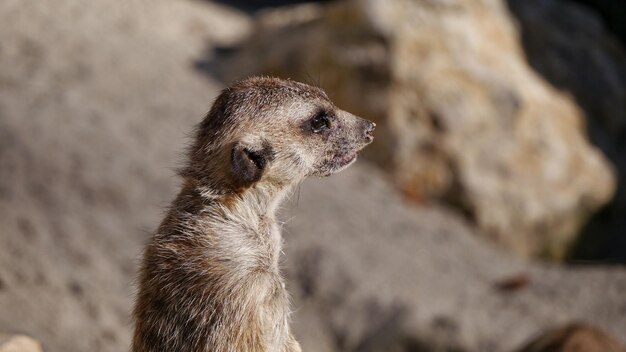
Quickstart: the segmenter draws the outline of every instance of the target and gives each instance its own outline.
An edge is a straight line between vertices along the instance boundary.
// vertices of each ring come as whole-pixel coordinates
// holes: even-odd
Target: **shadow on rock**
[[[326,2],[329,0],[321,0],[323,1],[315,0],[264,0],[260,1],[248,0],[237,0],[233,1],[223,0],[217,0],[216,3],[221,3],[225,5],[234,7],[245,12],[252,14],[264,9],[289,5],[293,5],[307,3]]]

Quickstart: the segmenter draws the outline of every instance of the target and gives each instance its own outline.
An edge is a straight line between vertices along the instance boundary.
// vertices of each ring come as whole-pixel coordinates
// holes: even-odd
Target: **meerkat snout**
[[[374,122],[367,121],[368,123],[366,126],[365,130],[365,134],[368,139],[370,142],[373,141],[374,136],[374,132],[376,125]]]
[[[321,89],[293,81],[262,77],[241,81],[224,90],[217,98],[207,116],[197,127],[195,142],[189,149],[186,167],[181,170],[182,187],[164,219],[145,250],[134,313],[135,329],[132,352],[159,352],[166,351],[189,352],[301,352],[300,348],[289,328],[289,297],[280,271],[279,258],[282,252],[282,236],[275,215],[280,202],[296,184],[309,175],[326,176],[340,171],[355,161],[358,152],[372,141],[375,124],[337,108]]]

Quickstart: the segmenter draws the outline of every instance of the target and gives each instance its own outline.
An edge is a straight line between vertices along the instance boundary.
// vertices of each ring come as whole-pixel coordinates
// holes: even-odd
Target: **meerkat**
[[[133,352],[159,352],[302,351],[289,329],[290,312],[289,299],[279,267],[282,239],[276,217],[277,207],[294,186],[308,176],[327,176],[342,170],[354,162],[359,151],[372,141],[375,124],[336,108],[322,89],[294,81],[265,77],[256,77],[241,81],[222,91],[197,129],[195,140],[188,152],[188,162],[180,172],[182,188],[146,249],[139,279],[139,289],[133,314],[135,326],[132,348]]]

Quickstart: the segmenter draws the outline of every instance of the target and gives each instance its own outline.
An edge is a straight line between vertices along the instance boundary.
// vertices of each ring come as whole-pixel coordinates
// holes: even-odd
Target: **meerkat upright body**
[[[135,328],[133,352],[160,352],[301,351],[289,329],[289,299],[279,268],[282,239],[275,217],[279,203],[292,187],[309,175],[326,176],[345,168],[355,160],[357,152],[371,141],[374,124],[336,108],[322,90],[301,83],[273,78],[252,78],[240,82],[223,91],[198,129],[195,142],[190,149],[188,164],[181,172],[183,185],[169,212],[146,248],[140,276],[139,291],[134,311]]]

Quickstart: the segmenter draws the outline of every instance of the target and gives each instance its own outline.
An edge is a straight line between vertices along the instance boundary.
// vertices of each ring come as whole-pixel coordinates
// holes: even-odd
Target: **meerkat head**
[[[191,163],[186,173],[209,188],[225,190],[241,190],[258,183],[267,182],[276,185],[286,185],[298,182],[308,175],[326,176],[342,170],[355,161],[358,151],[373,141],[374,123],[353,115],[336,107],[321,89],[293,81],[263,77],[243,80],[224,90],[218,97],[209,113],[199,126],[196,141],[190,153]]]

